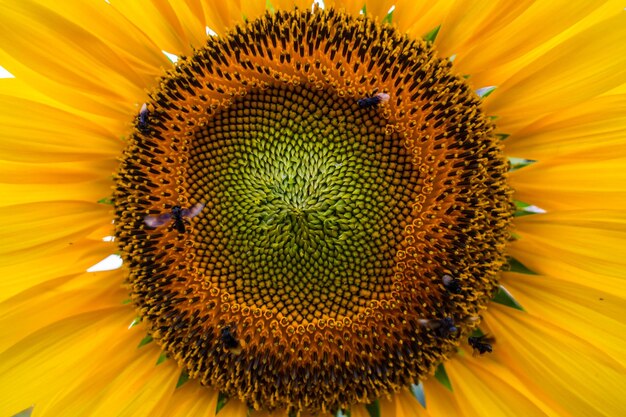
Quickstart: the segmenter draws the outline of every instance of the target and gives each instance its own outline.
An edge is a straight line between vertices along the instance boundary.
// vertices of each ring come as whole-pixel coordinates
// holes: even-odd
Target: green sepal
[[[509,137],[510,137],[510,134],[498,133],[495,136],[500,140],[502,141],[505,140]]]
[[[184,370],[183,370],[180,375],[176,385],[176,388],[178,388],[184,385],[190,379],[188,373]]]
[[[220,412],[229,400],[228,396],[224,393],[223,392],[219,392],[218,397],[218,399],[216,407],[216,414]]]
[[[490,87],[479,88],[477,91],[476,89],[476,93],[482,100],[490,95],[495,91],[497,87],[495,86],[488,86]]]
[[[351,415],[350,409],[339,409],[334,413],[335,417],[350,417]]]
[[[506,270],[512,272],[513,272],[530,275],[538,275],[538,274],[528,268],[515,258],[510,257],[506,260],[508,261],[508,266]]]
[[[444,366],[443,364],[439,364],[436,371],[434,375],[437,380],[446,388],[450,391],[453,392],[453,390],[451,382],[448,376]]]
[[[521,217],[523,216],[536,214],[538,213],[534,212],[526,210],[526,208],[531,206],[531,205],[522,201],[516,200],[515,199],[514,203],[517,209],[514,214],[514,217]]]
[[[29,417],[33,414],[32,413],[34,407],[32,406],[12,416],[15,417]]]
[[[128,328],[130,329],[131,328],[141,323],[142,320],[140,316],[136,316],[132,321]]]
[[[272,13],[276,12],[275,11],[275,9],[270,0],[266,0],[266,10]]]
[[[106,204],[111,205],[113,204],[113,200],[112,197],[104,197],[97,201],[98,204]]]
[[[436,39],[441,27],[441,25],[438,25],[438,26],[434,28],[430,31],[424,35],[422,37],[423,40],[428,43],[433,43]]]
[[[492,301],[506,306],[512,308],[522,311],[525,311],[519,302],[513,297],[509,291],[505,289],[501,284],[493,297]]]
[[[156,365],[159,365],[164,362],[168,359],[168,356],[166,352],[162,352],[157,360]]]
[[[514,217],[520,217],[537,214],[537,213],[525,210],[518,210],[514,213]],[[519,236],[516,237],[519,239]]]
[[[521,158],[509,157],[508,159],[510,164],[510,168],[509,171],[513,171],[518,170],[533,164],[537,161],[523,158]]]
[[[366,408],[370,417],[381,417],[381,413],[379,400],[376,400],[369,404],[366,404]]]
[[[426,404],[425,395],[423,387],[423,385],[421,382],[418,384],[411,384],[410,386],[410,390],[412,394],[420,404],[423,408],[426,408]]]
[[[394,14],[395,9],[394,9],[386,15],[382,21],[382,23],[391,25],[393,17],[393,12]]]
[[[140,348],[152,342],[153,340],[152,336],[150,335],[146,335],[140,342],[138,346],[136,347]]]

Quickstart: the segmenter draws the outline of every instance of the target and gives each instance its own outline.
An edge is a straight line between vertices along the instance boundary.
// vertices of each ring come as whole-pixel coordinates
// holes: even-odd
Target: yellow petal
[[[208,27],[219,35],[225,35],[228,30],[233,28],[238,24],[243,24],[244,18],[252,19],[252,16],[248,17],[244,12],[241,1],[231,1],[225,2],[214,0],[205,3],[203,6],[205,19]],[[257,0],[257,4],[253,6],[253,10],[258,12],[259,5]],[[275,2],[272,2],[274,7],[278,7]],[[250,9],[249,5],[246,10]],[[265,3],[263,3],[263,7],[265,7]]]
[[[262,16],[266,10],[266,1],[262,0],[256,0],[252,1],[243,1],[241,4],[241,12],[244,17],[248,20],[246,21],[251,21]]]
[[[395,2],[392,0],[366,0],[365,5],[368,16],[369,16],[380,22],[386,17],[391,7],[395,5]],[[395,16],[395,10],[394,13]]]
[[[128,306],[119,306],[112,308],[95,311],[70,317],[43,328],[0,354],[0,389],[4,394],[0,406],[0,415],[10,416],[32,405],[43,407],[66,389],[79,382],[85,382],[85,376],[98,369],[105,373],[108,360],[116,360],[115,355],[126,356],[115,350],[119,345],[119,341],[125,342],[124,323],[128,323],[133,316],[132,309]]]
[[[90,203],[94,203],[111,194],[112,182],[110,178],[117,164],[115,160],[107,161],[93,161],[83,164],[72,163],[68,164],[32,164],[4,162],[0,169],[0,178],[4,178],[0,183],[0,190],[5,196],[0,200],[0,205],[18,205],[28,203],[37,203],[45,201],[64,200],[83,200]],[[1,183],[5,181],[11,181],[10,185]]]
[[[123,337],[124,343],[115,343],[115,349],[109,351],[115,358],[103,356],[98,358],[101,362],[98,367],[83,369],[83,380],[74,381],[63,388],[62,394],[41,406],[34,409],[40,411],[42,416],[65,416],[104,415],[137,417],[144,416],[155,417],[165,415],[165,406],[170,400],[180,371],[173,361],[167,361],[157,366],[156,361],[160,354],[158,347],[153,343],[137,349],[137,337],[143,332],[130,330],[122,331],[135,333],[133,338]]]
[[[446,370],[453,383],[454,395],[457,399],[459,405],[467,415],[476,417],[483,416],[487,417],[500,416],[548,416],[559,417],[554,411],[541,402],[528,390],[505,368],[493,361],[480,361],[479,358],[465,357],[467,358],[459,358],[446,362]]]
[[[430,377],[423,383],[426,402],[426,409],[432,417],[463,416],[467,415],[464,410],[458,402],[458,398],[438,381],[434,377]]]
[[[149,40],[155,44],[158,51],[164,50],[175,55],[191,55],[193,46],[200,47],[206,38],[204,16],[198,13],[202,7],[196,2],[190,1],[188,6],[183,0],[174,2],[175,7],[165,1],[156,0],[139,2],[118,1],[112,0],[110,5],[120,16],[134,24]]]
[[[393,394],[388,398],[384,397],[380,399],[381,416],[410,417],[418,416],[427,417],[431,415],[421,406],[417,400],[406,388]]]
[[[308,0],[272,0],[271,3],[277,11],[278,9],[283,10],[291,10],[295,7],[305,10],[310,9],[313,2]]]
[[[574,335],[583,335],[597,350],[597,360],[607,360],[612,365],[616,365],[608,360],[607,355],[614,360],[621,363],[621,367],[626,369],[626,347],[622,335],[626,333],[626,325],[622,322],[626,314],[626,299],[615,295],[610,288],[602,291],[583,285],[547,276],[505,273],[503,277],[503,282],[507,289],[513,293],[516,299],[523,306],[525,311],[539,320],[560,328]]]
[[[289,413],[284,409],[282,410],[278,410],[274,412],[267,413],[263,412],[256,412],[252,414],[252,417],[262,416],[267,417],[288,417]],[[315,413],[305,412],[301,413],[300,417],[334,417],[335,415],[328,412],[324,413],[320,412],[321,413]]]
[[[454,55],[461,59],[471,47],[477,43],[489,38],[503,30],[513,23],[532,5],[533,1],[529,0],[518,1],[513,3],[508,0],[486,1],[475,1],[459,0],[450,8],[450,12],[441,23],[441,28],[435,41],[436,49],[441,56],[448,57]]]
[[[574,154],[591,159],[601,156],[603,151],[607,156],[626,155],[626,95],[612,95],[599,97],[571,108],[566,108],[542,118],[524,128],[504,141],[505,153],[510,156],[536,160],[542,160]]]
[[[0,174],[5,182],[12,184],[38,184],[77,183],[101,179],[106,176],[110,176],[115,169],[117,164],[113,158],[109,160],[81,162],[50,163],[48,164],[4,162],[0,168]]]
[[[36,203],[14,206],[0,207],[0,216],[11,216],[11,222],[5,224],[0,235],[0,253],[8,254],[36,246],[61,247],[67,246],[71,241],[86,235],[93,229],[110,222],[110,208],[103,204],[74,202],[58,202]]]
[[[36,202],[53,201],[60,199],[64,199],[78,201],[94,202],[106,197],[111,194],[111,179],[105,178],[96,180],[65,184],[56,184],[53,186],[47,186],[27,184],[0,184],[0,192],[5,193],[6,197],[2,200],[1,204],[19,205]]]
[[[175,55],[191,55],[194,48],[199,48],[206,42],[207,28],[219,35],[223,35],[237,24],[244,23],[244,18],[249,21],[261,16],[265,10],[266,0],[241,1],[237,0],[227,2],[219,1],[183,0],[172,2],[153,0],[154,1],[140,3],[113,1],[112,5],[124,18],[134,22],[152,40],[157,44],[159,49]]]
[[[37,88],[45,89],[50,82],[62,85],[68,90],[84,93],[103,105],[122,112],[130,107],[134,97],[142,97],[144,88],[154,75],[142,76],[113,48],[95,35],[87,28],[67,18],[49,3],[42,4],[27,0],[0,7],[1,22],[0,35],[4,41],[0,55],[0,61],[12,74]],[[81,103],[77,100],[75,107],[80,108]],[[86,20],[94,19],[98,16],[89,16]]]
[[[332,7],[339,10],[343,10],[349,13],[357,16],[362,9],[365,2],[358,0],[329,0],[324,2],[325,8],[330,8]]]
[[[623,84],[607,92],[605,95],[622,95],[626,94],[626,83]]]
[[[25,125],[19,120],[15,120],[11,117],[2,117],[5,111],[17,112],[20,114],[29,114],[28,110],[31,106],[35,106],[35,118],[46,117],[45,109],[56,109],[61,110],[56,114],[61,115],[65,113],[69,115],[76,113],[85,109],[77,110],[74,106],[70,106],[57,99],[63,97],[53,97],[35,89],[28,83],[16,78],[5,78],[0,80],[0,101],[3,111],[0,115],[5,123],[12,123],[18,126]],[[85,120],[89,130],[93,124],[93,121],[89,121]],[[16,109],[12,109],[12,101],[16,101]],[[93,113],[86,113],[92,116]],[[60,116],[66,119],[66,116]],[[26,113],[22,112],[26,109]]]
[[[367,410],[364,405],[360,404],[359,404],[352,407],[351,406],[350,413],[350,417],[370,417],[370,416]],[[382,412],[381,415],[383,415]]]
[[[86,401],[93,415],[106,415],[136,417],[153,417],[166,416],[165,411],[166,406],[170,400],[175,389],[181,370],[171,359],[159,365],[155,364],[158,357],[158,351],[154,349],[139,356],[104,387],[98,402]],[[75,396],[70,394],[67,399],[69,404]],[[59,412],[64,408],[59,407]]]
[[[626,162],[626,157],[620,157],[620,150],[615,150],[616,158],[605,158],[610,149],[602,149],[598,158],[594,159],[594,150],[587,153],[572,155],[541,161],[511,173],[509,180],[515,191],[515,198],[540,207],[547,211],[581,209],[618,209],[623,208],[626,202],[626,173],[624,169]]]
[[[13,57],[0,48],[0,62],[10,64],[12,73],[19,74],[20,79],[0,79],[0,84],[3,90],[7,87],[15,90],[13,86],[17,87],[24,86],[25,92],[22,97],[45,97],[46,102],[59,102],[65,109],[74,109],[78,112],[88,113],[95,118],[105,119],[123,126],[125,122],[133,112],[133,103],[146,101],[143,93],[138,97],[130,97],[122,104],[90,92],[84,88],[73,86],[66,83],[67,79],[63,78],[56,80],[51,79],[47,74],[41,73],[36,69],[43,66],[39,64],[31,65],[23,63]]]
[[[548,113],[581,103],[623,83],[626,76],[626,11],[619,14],[598,24],[566,41],[520,70],[495,90],[485,101],[487,113],[497,116],[496,122],[499,131],[506,133],[514,133]]]
[[[603,290],[608,287],[621,297],[626,298],[626,289],[624,285],[624,277],[626,277],[626,266],[623,254],[623,243],[626,236],[626,213],[622,211],[588,211],[558,212],[525,216],[516,219],[517,232],[521,238],[509,245],[509,253],[527,267],[536,273],[583,284],[596,289]]]
[[[72,316],[78,315],[96,310],[102,310],[113,307],[119,307],[128,296],[126,292],[122,287],[123,278],[119,271],[105,271],[107,272],[86,273],[63,277],[34,286],[20,294],[0,303],[0,353],[25,337],[45,327]]]
[[[626,410],[626,400],[623,395],[626,389],[626,373],[623,368],[617,369],[602,362],[589,355],[593,350],[588,346],[593,345],[593,335],[581,335],[573,336],[541,320],[541,318],[521,311],[495,305],[489,308],[489,321],[497,340],[496,348],[509,356],[508,365],[528,387],[535,387],[534,392],[542,393],[572,415],[579,416],[622,416]]]
[[[3,127],[3,136],[0,145],[3,159],[22,162],[64,162],[112,158],[120,153],[123,143],[119,136],[122,132],[130,130],[131,115],[115,123],[100,124],[78,115],[79,110],[65,111],[35,100],[29,100],[10,94],[0,94],[0,122]],[[114,132],[108,129],[115,128],[118,122],[119,132]]]
[[[181,387],[176,389],[172,395],[169,403],[163,415],[170,417],[214,417],[218,399],[218,391],[202,386],[196,381],[190,380]]]
[[[416,38],[421,38],[432,30],[439,26],[450,11],[455,1],[451,0],[432,1],[416,2],[412,0],[400,0],[395,2],[396,7],[393,17],[393,23],[401,32],[405,32],[410,36]]]
[[[76,275],[84,272],[89,268],[102,260],[116,250],[115,244],[111,242],[95,241],[87,239],[77,239],[51,248],[47,245],[43,247],[34,248],[28,248],[18,252],[13,252],[9,255],[3,255],[3,261],[0,265],[0,274],[3,278],[0,282],[0,301],[7,299],[25,290],[51,280],[61,279],[60,277]]]
[[[616,4],[606,7],[607,0],[593,0],[581,2],[569,2],[565,0],[554,0],[549,2],[534,2],[526,9],[504,25],[499,25],[496,21],[497,30],[486,29],[484,33],[476,31],[471,43],[467,42],[465,48],[456,48],[455,64],[463,74],[471,74],[470,82],[478,82],[477,87],[499,84],[511,75],[511,71],[519,67],[533,57],[545,52],[550,48],[604,18],[621,10],[620,6]],[[478,2],[460,0],[459,4],[472,6]],[[504,10],[512,6],[501,5]],[[543,30],[535,30],[539,26]],[[472,24],[468,21],[465,25]],[[501,10],[500,13],[507,13]]]
[[[217,404],[218,391],[205,387],[194,381],[188,381],[181,387],[176,389],[163,415],[170,417],[215,417],[215,411]]]
[[[246,404],[236,398],[231,398],[233,399],[229,399],[222,409],[220,410],[219,415],[221,417],[239,417],[246,416],[248,412],[248,408]]]
[[[160,67],[168,64],[167,58],[163,55],[158,47],[143,33],[137,27],[134,23],[118,13],[108,2],[92,1],[67,0],[62,2],[55,3],[52,9],[68,20],[84,29],[108,45],[144,79],[143,84],[148,85],[157,76],[161,73]],[[37,10],[50,8],[50,2],[43,0],[31,1],[30,12],[41,14]]]

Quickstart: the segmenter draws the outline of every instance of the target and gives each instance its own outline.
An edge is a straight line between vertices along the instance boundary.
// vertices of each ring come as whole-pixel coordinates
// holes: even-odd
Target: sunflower
[[[27,409],[40,416],[305,416],[617,416],[626,414],[626,331],[625,248],[626,238],[626,12],[617,1],[397,1],[355,2],[249,1],[62,1],[25,0],[0,3],[0,63],[11,75],[1,80],[3,253],[0,313],[0,414],[10,416]],[[103,266],[102,259],[118,261],[115,266]]]

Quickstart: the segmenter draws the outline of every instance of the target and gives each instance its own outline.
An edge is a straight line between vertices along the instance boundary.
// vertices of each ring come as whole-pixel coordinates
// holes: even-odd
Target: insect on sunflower
[[[174,416],[315,415],[358,416],[443,415],[616,416],[625,412],[626,356],[622,339],[625,304],[623,247],[626,238],[624,154],[626,135],[626,13],[617,2],[445,2],[326,2],[165,2],[67,1],[60,5],[37,0],[0,3],[0,63],[13,77],[1,81],[4,229],[0,356],[1,413],[8,416],[31,407],[34,416]],[[113,253],[122,266],[108,270],[94,264]]]

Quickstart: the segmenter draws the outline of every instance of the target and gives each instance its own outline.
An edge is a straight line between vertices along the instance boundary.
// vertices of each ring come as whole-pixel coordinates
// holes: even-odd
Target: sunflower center
[[[117,235],[130,270],[129,287],[132,298],[155,340],[194,378],[259,410],[332,411],[372,400],[428,376],[472,328],[496,286],[511,214],[510,193],[505,179],[506,165],[478,99],[423,42],[407,39],[390,28],[332,11],[268,14],[222,38],[213,38],[192,57],[181,59],[139,113],[118,177],[115,195]]]
[[[419,190],[418,172],[414,169],[398,135],[385,133],[386,120],[380,118],[377,110],[360,108],[354,99],[341,98],[332,90],[315,90],[298,85],[272,87],[262,91],[253,91],[232,103],[227,110],[218,113],[194,137],[195,146],[189,151],[189,165],[195,168],[189,174],[189,192],[199,200],[212,202],[211,207],[199,221],[198,253],[220,255],[215,263],[206,255],[198,264],[199,271],[219,288],[232,296],[233,302],[269,310],[295,322],[312,322],[323,317],[351,317],[368,303],[373,294],[378,298],[387,298],[391,292],[395,251],[402,239],[402,227]],[[225,249],[215,251],[216,245]]]

